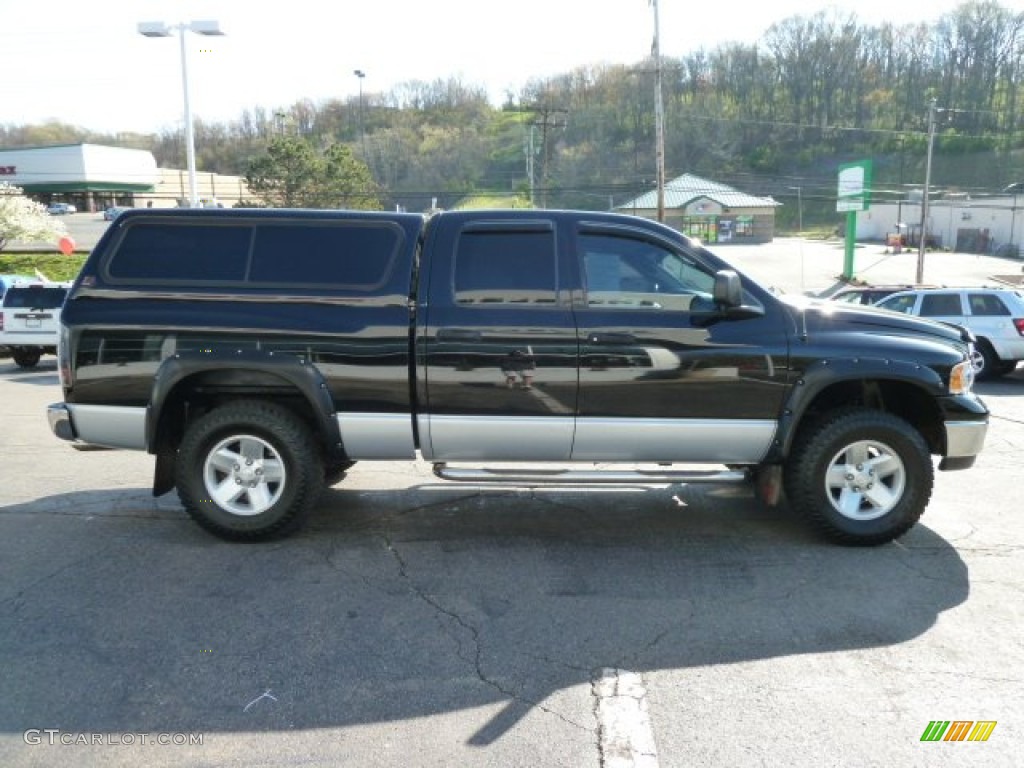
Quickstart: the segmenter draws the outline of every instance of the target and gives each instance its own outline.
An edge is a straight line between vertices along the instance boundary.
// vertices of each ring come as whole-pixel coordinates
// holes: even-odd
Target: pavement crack
[[[471,658],[467,658],[460,652],[457,656],[472,665],[478,680],[514,702],[536,708],[545,713],[557,718],[568,725],[587,732],[594,732],[593,728],[577,722],[537,700],[516,691],[487,675],[483,667],[482,658],[482,647],[479,629],[455,611],[448,608],[417,585],[410,575],[407,562],[391,538],[383,535],[385,545],[397,564],[399,575],[413,595],[430,607],[440,616],[448,619],[468,633],[472,643]],[[462,645],[461,641],[457,641],[461,651]]]

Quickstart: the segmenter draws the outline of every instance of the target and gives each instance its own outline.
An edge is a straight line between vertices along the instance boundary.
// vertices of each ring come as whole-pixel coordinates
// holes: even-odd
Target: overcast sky
[[[216,18],[226,34],[223,38],[186,35],[193,116],[207,121],[226,122],[238,118],[243,109],[260,106],[272,111],[304,98],[319,102],[358,95],[357,69],[364,71],[363,93],[383,92],[402,82],[459,76],[466,84],[486,87],[497,105],[508,91],[515,93],[531,78],[557,75],[585,65],[637,63],[650,53],[655,18],[648,0],[345,0],[262,2],[253,0],[0,0],[0,124],[37,123],[52,119],[100,132],[178,130],[184,114],[179,39],[150,39],[136,33],[140,21],[184,22]],[[952,0],[862,0],[835,4],[818,0],[777,0],[725,3],[659,0],[662,55],[674,57],[729,41],[755,43],[775,21],[828,9],[855,13],[862,23],[933,21],[962,3]],[[1007,9],[1024,0],[1001,0]]]

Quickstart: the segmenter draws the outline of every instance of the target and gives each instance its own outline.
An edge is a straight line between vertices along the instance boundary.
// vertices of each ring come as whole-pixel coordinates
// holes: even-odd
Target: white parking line
[[[657,751],[649,715],[646,693],[642,678],[639,674],[619,669],[605,668],[594,684],[594,690],[597,697],[597,711],[602,768],[658,768]]]

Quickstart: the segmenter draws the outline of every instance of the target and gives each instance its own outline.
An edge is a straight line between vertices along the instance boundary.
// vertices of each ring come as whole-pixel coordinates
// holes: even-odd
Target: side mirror
[[[742,306],[742,288],[739,276],[734,270],[720,270],[714,275],[713,298],[716,306],[726,310]]]
[[[707,327],[723,319],[736,320],[760,316],[764,316],[764,309],[757,305],[744,305],[743,300],[743,291],[740,277],[735,271],[726,269],[715,272],[712,294],[713,309],[709,308],[704,312],[694,314],[691,322],[700,327]]]

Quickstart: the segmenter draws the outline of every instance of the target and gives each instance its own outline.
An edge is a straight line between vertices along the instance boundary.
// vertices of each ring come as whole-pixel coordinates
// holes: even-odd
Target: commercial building
[[[687,173],[666,183],[664,190],[664,220],[666,224],[706,243],[765,243],[774,240],[775,210],[782,204],[769,197],[759,197],[742,192],[730,186]],[[652,219],[657,218],[657,191],[653,190],[617,206],[615,210]]]
[[[1021,256],[1020,244],[1024,237],[1024,215],[1020,212],[1024,204],[1024,193],[972,197],[964,194],[941,194],[929,196],[927,212],[927,247],[959,252],[1003,256]],[[894,239],[903,246],[916,248],[920,242],[922,202],[922,193],[918,191],[902,201],[871,204],[868,210],[857,214],[856,236],[858,240],[888,242]]]
[[[81,143],[0,150],[0,180],[22,188],[28,196],[42,203],[65,202],[73,204],[81,212],[97,212],[114,205],[132,207],[174,207],[187,205],[189,200],[188,173],[182,170],[158,168],[153,154],[149,151]],[[197,176],[197,195],[204,205],[220,205],[228,207],[248,197],[247,187],[242,177],[199,172]]]

